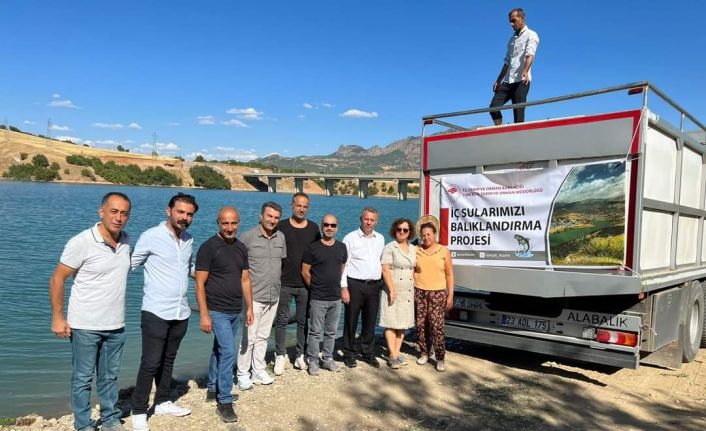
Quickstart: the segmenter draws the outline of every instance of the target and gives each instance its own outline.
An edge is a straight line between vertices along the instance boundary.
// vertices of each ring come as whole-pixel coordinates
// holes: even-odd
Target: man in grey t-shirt
[[[125,337],[125,296],[127,276],[130,269],[130,249],[129,236],[123,230],[129,218],[132,203],[124,193],[112,192],[104,196],[98,211],[100,221],[92,227],[71,238],[65,247],[59,262],[50,279],[50,299],[52,311],[52,330],[58,337],[70,339],[72,347],[71,405],[74,413],[74,427],[78,430],[94,429],[97,423],[91,419],[91,388],[93,373],[98,374],[96,383],[101,409],[102,430],[115,431],[123,429],[121,424],[122,410],[117,407],[118,395],[117,380]],[[73,277],[68,309],[68,317],[64,317],[64,298],[65,282],[69,277]]]
[[[249,272],[252,288],[254,322],[250,327],[243,327],[243,335],[237,361],[238,375],[238,386],[242,391],[252,388],[253,382],[265,385],[273,383],[274,379],[267,373],[265,359],[268,340],[276,313],[280,294],[282,261],[286,256],[286,244],[284,234],[276,229],[282,213],[281,206],[274,202],[266,202],[262,205],[259,225],[244,233],[240,239],[247,249]]]

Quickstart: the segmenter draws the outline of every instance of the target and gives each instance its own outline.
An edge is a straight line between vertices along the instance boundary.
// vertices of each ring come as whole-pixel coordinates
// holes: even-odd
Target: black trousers
[[[496,107],[501,106],[511,100],[513,104],[525,102],[530,88],[530,83],[525,84],[521,81],[510,84],[504,82],[499,86],[491,101],[490,107]],[[525,121],[525,108],[513,109],[514,119],[514,123],[521,123]],[[501,111],[494,111],[489,113],[494,120],[502,119],[502,115]]]
[[[142,349],[141,363],[138,373],[132,401],[133,407],[133,414],[142,414],[147,413],[149,406],[149,397],[154,379],[156,386],[155,405],[169,400],[170,389],[172,378],[173,367],[178,349],[188,327],[188,320],[164,320],[153,314],[143,310],[141,314]]]
[[[281,285],[280,297],[274,323],[275,329],[276,355],[286,355],[286,331],[288,324],[296,321],[297,325],[296,338],[297,339],[296,350],[297,356],[301,355],[306,353],[307,321],[308,299],[308,290],[304,287],[292,287]],[[290,306],[293,298],[294,298],[296,307],[294,315],[291,314]]]
[[[351,357],[355,355],[355,336],[359,318],[362,314],[362,320],[360,338],[360,353],[364,356],[374,356],[374,332],[376,324],[380,298],[381,281],[367,282],[348,277],[347,279],[350,296],[350,302],[344,306],[343,352],[345,357]]]

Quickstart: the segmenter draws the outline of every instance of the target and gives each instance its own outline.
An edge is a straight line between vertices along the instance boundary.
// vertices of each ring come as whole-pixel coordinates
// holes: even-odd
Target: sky
[[[506,13],[515,6],[525,8],[527,23],[540,37],[528,101],[645,80],[650,81],[698,119],[706,124],[702,17],[706,9],[706,1],[594,1],[585,3],[548,0],[526,2],[455,0],[329,0],[171,1],[1,0],[0,120],[26,131],[103,148],[125,147],[134,152],[151,152],[154,139],[159,153],[192,159],[199,154],[209,159],[246,161],[276,153],[285,157],[331,154],[341,145],[385,146],[399,139],[422,134],[422,116],[487,107],[492,95],[492,85],[501,68],[511,30]],[[639,108],[643,98],[622,93],[527,109],[527,121]],[[492,124],[484,113],[450,121],[463,126]],[[677,118],[673,110],[648,94],[651,107],[665,119]]]

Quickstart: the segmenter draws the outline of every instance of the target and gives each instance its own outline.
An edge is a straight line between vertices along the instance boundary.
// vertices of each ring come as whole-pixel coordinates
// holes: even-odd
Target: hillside
[[[0,174],[7,172],[10,166],[30,163],[33,157],[37,155],[45,156],[49,164],[57,163],[60,182],[97,183],[109,183],[90,167],[80,166],[67,163],[67,156],[82,156],[86,158],[97,158],[104,163],[113,162],[118,165],[134,165],[143,171],[149,168],[160,168],[174,175],[180,180],[183,187],[193,187],[194,180],[188,170],[194,165],[207,165],[222,175],[229,181],[233,190],[251,191],[266,190],[266,185],[262,182],[246,182],[242,174],[256,172],[263,176],[272,171],[225,163],[184,161],[176,158],[115,151],[84,146],[69,143],[12,131],[0,130]],[[334,153],[328,156],[304,156],[296,158],[295,168],[311,172],[331,173],[386,172],[416,171],[419,161],[415,154],[418,150],[418,138],[407,138],[395,142],[384,148],[374,147],[367,150],[357,146],[342,146]],[[395,195],[397,185],[389,181],[377,181],[370,186],[384,195]],[[280,163],[272,163],[278,158],[264,158],[256,161],[263,164],[270,164],[284,168],[291,168],[291,159],[281,158]],[[351,182],[341,181],[337,188],[337,194],[356,194],[357,190]],[[315,194],[322,194],[323,190],[317,181],[305,181],[305,192]],[[278,184],[278,192],[291,192],[295,190],[292,179],[283,179]]]
[[[255,160],[255,162],[276,166],[280,168],[302,170],[306,172],[342,173],[350,174],[361,173],[377,173],[418,171],[420,164],[420,137],[408,137],[394,142],[385,147],[376,146],[366,149],[356,145],[341,145],[337,151],[329,155],[311,156],[285,157],[276,154]]]

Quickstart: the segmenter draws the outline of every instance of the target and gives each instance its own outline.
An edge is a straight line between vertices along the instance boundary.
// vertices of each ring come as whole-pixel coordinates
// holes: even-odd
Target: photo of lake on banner
[[[574,167],[563,184],[554,203],[549,232],[549,239],[552,265],[589,266],[618,266],[623,264],[625,245],[626,171],[624,162],[611,162]]]

